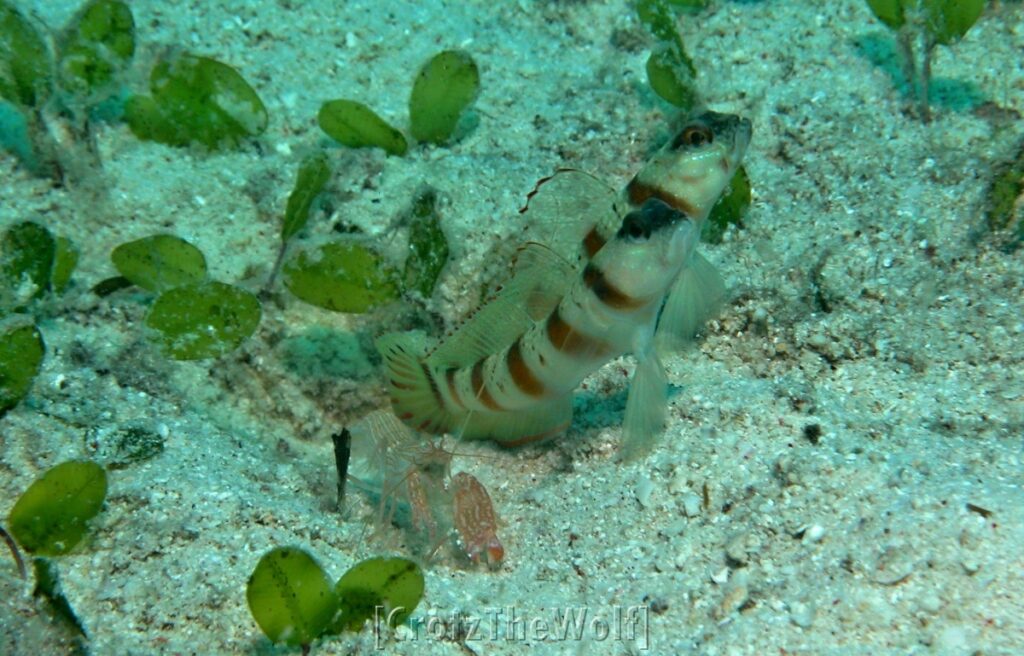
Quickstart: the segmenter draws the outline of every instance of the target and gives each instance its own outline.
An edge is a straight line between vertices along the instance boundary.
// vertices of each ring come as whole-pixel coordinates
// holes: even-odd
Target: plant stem
[[[0,535],[6,543],[12,554],[16,562],[22,579],[27,579],[27,572],[26,567],[16,543],[6,530],[2,527],[0,527]]]

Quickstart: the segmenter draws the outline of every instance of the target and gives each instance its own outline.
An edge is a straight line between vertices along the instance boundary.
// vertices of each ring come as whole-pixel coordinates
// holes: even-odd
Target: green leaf
[[[51,468],[35,481],[20,497],[10,512],[8,523],[11,533],[22,547],[30,553],[46,556],[57,556],[67,553],[77,545],[87,531],[87,522],[99,513],[106,495],[107,487],[106,473],[102,467],[91,461],[69,461]]]
[[[42,297],[50,288],[57,248],[57,242],[48,230],[35,222],[25,221],[12,226],[4,233],[0,246],[0,309],[8,308],[21,309],[30,299]]]
[[[725,232],[729,225],[741,226],[743,217],[751,203],[751,188],[749,178],[742,164],[734,175],[725,191],[712,208],[702,230],[702,240],[709,243],[720,243]]]
[[[287,261],[284,267],[284,281],[289,290],[300,299],[313,305],[337,312],[362,313],[397,299],[396,272],[384,263],[381,257],[357,243],[349,242],[330,242],[316,249],[299,251]]]
[[[278,547],[262,556],[248,581],[246,593],[249,609],[263,633],[274,643],[282,642],[292,646],[307,645],[323,633],[337,611],[338,601],[327,575],[311,555],[297,547]]]
[[[480,80],[477,65],[468,53],[460,50],[448,50],[437,54],[422,67],[415,80],[409,101],[410,129],[413,138],[420,142],[443,144],[451,139],[463,113],[479,94]]]
[[[51,287],[57,292],[62,292],[66,289],[79,258],[79,251],[71,241],[61,236],[57,236],[55,258],[51,279]]]
[[[898,30],[903,26],[906,20],[905,11],[905,5],[908,0],[867,0],[867,4],[871,10],[880,21],[892,30]]]
[[[11,4],[5,0],[0,0],[0,97],[28,107],[39,107],[51,92],[53,62],[50,50],[45,39],[30,21]]]
[[[135,51],[135,28],[132,13],[127,4],[118,0],[92,0],[78,12],[65,31],[60,41],[58,69],[60,85],[64,89],[80,96],[94,96],[110,91],[111,86],[128,66]]]
[[[425,584],[422,571],[416,563],[404,558],[392,558],[376,557],[360,562],[347,571],[335,586],[341,613],[333,627],[335,631],[359,631],[367,620],[375,619],[377,613],[392,627],[404,623],[411,615],[423,597]]]
[[[685,111],[692,109],[697,104],[697,94],[694,84],[694,75],[690,72],[693,64],[688,64],[688,58],[684,59],[679,56],[679,52],[672,46],[668,44],[659,44],[652,52],[646,63],[646,70],[650,87],[663,99]]]
[[[27,393],[40,368],[45,352],[45,346],[41,335],[35,325],[24,325],[8,329],[0,335],[0,418],[16,405]]]
[[[199,283],[205,279],[207,272],[205,258],[200,250],[187,241],[172,235],[161,234],[143,238],[120,245],[111,254],[111,259],[115,267],[122,276],[138,286],[150,291],[159,292],[185,285]]]
[[[935,43],[947,45],[960,40],[979,18],[984,9],[985,0],[922,0],[924,5],[926,28]]]
[[[326,102],[321,107],[318,114],[318,124],[327,135],[346,146],[355,148],[380,147],[391,155],[404,155],[407,150],[407,141],[403,134],[385,121],[364,104],[352,100],[340,99]]]
[[[104,297],[116,292],[133,286],[133,282],[122,276],[114,276],[103,280],[96,284],[90,291],[100,297]]]
[[[420,293],[425,299],[431,296],[439,276],[448,259],[449,251],[448,243],[440,225],[440,217],[437,211],[437,191],[428,187],[418,191],[409,214],[410,229],[409,250],[403,273],[404,290],[414,290]]]
[[[303,229],[308,221],[310,211],[313,201],[322,191],[330,177],[331,171],[327,155],[322,151],[316,151],[304,159],[300,166],[296,182],[287,202],[281,236],[282,242],[286,242]]]
[[[217,357],[235,349],[254,332],[259,323],[261,314],[260,304],[254,295],[237,287],[215,281],[211,281],[169,289],[157,298],[146,317],[146,325],[155,332],[154,339],[168,357],[180,360],[190,360]]]
[[[260,134],[265,130],[268,120],[267,112],[260,98],[239,73],[229,66],[213,59],[182,53],[159,60],[151,74],[150,84],[152,96],[132,96],[125,105],[125,117],[132,131],[140,138],[178,146],[201,144],[213,149],[236,146],[242,139]]]
[[[675,16],[664,0],[638,0],[636,7],[638,17],[659,44],[673,51],[673,56],[687,67],[691,78],[696,76],[696,70],[686,53],[681,37],[678,31]]]

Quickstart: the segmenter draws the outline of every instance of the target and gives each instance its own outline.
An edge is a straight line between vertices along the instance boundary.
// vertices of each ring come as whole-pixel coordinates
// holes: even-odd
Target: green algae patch
[[[100,512],[107,492],[107,477],[103,468],[91,461],[69,461],[51,468],[35,481],[19,498],[10,513],[8,523],[11,534],[26,551],[41,556],[59,556],[67,553],[78,544],[87,531],[87,523]]]
[[[340,579],[334,589],[339,601],[340,614],[332,629],[339,632],[344,630],[359,631],[367,621],[379,617],[392,627],[404,623],[411,615],[423,597],[425,585],[422,569],[414,562],[404,558],[375,557],[363,561],[350,568]]]
[[[467,52],[459,50],[448,50],[437,54],[423,66],[415,79],[409,102],[410,122],[410,132],[417,141],[444,145],[452,139],[463,113],[479,94],[480,78],[476,63]]]
[[[113,470],[123,469],[133,464],[154,458],[164,451],[166,441],[160,434],[145,427],[136,425],[122,426],[101,425],[88,430],[84,441],[87,452],[97,462],[108,469]]]
[[[5,330],[0,336],[0,417],[4,416],[9,410],[16,406],[28,392],[40,368],[45,352],[45,345],[39,330],[33,325],[22,325]]]
[[[129,98],[125,108],[125,118],[134,134],[140,138],[177,146],[200,144],[212,149],[236,146],[241,140],[261,134],[267,126],[268,116],[265,107],[257,94],[239,73],[230,66],[210,58],[181,53],[164,58],[155,65],[150,78],[151,96],[136,95]]]
[[[288,371],[305,380],[334,381],[344,378],[363,380],[375,375],[376,371],[358,335],[322,326],[312,326],[300,334],[287,337],[281,341],[279,348],[283,362]]]
[[[256,330],[261,316],[260,304],[254,295],[238,287],[215,281],[209,281],[170,289],[157,297],[145,320],[147,327],[153,331],[153,339],[170,358],[181,360],[191,360],[218,357],[235,349]]]
[[[59,48],[58,77],[61,88],[80,97],[97,96],[109,91],[111,87],[128,67],[135,52],[135,28],[133,16],[127,4],[118,0],[94,0],[84,6],[75,16],[61,38]]]
[[[163,234],[146,237],[123,244],[115,248],[111,254],[111,259],[115,267],[122,276],[136,285],[150,291],[161,292],[185,285],[198,283],[205,279],[207,270],[205,258],[200,250],[190,243],[176,236]]]
[[[326,102],[321,107],[318,114],[318,124],[325,133],[333,139],[346,146],[355,148],[376,147],[382,148],[390,155],[404,155],[409,147],[404,135],[381,118],[365,104],[345,99],[339,99]]]
[[[250,611],[263,633],[273,642],[294,646],[308,645],[325,631],[337,611],[338,601],[328,576],[312,556],[304,550],[294,547],[279,547],[268,552],[262,557],[248,580],[246,595]]]
[[[708,243],[716,244],[721,242],[724,234],[730,225],[742,226],[742,219],[750,205],[752,199],[750,181],[745,169],[741,164],[734,175],[725,191],[712,208],[702,230],[702,240]]]
[[[448,243],[440,224],[440,216],[437,210],[437,193],[435,189],[427,187],[417,192],[409,212],[409,250],[403,273],[403,284],[406,291],[413,290],[419,292],[425,299],[431,296],[439,276],[448,259],[449,251]]]
[[[287,242],[305,227],[308,221],[313,202],[323,190],[332,173],[327,155],[322,151],[316,151],[304,159],[300,165],[295,185],[288,198],[282,227],[281,238],[283,242]]]
[[[45,39],[33,23],[10,3],[4,0],[0,0],[0,97],[25,107],[38,107],[50,93],[52,82],[53,58]]]
[[[330,242],[315,249],[299,251],[284,264],[283,275],[285,286],[298,298],[313,305],[336,312],[363,313],[392,301],[398,298],[397,273],[378,255],[360,244],[352,242]]]
[[[1024,242],[1024,147],[1022,147],[1014,160],[1000,167],[988,189],[985,213],[985,227],[997,237],[1006,252],[1015,252]]]
[[[6,230],[0,242],[0,310],[21,309],[32,299],[39,298],[51,289],[51,282],[58,249],[57,241],[46,228],[34,222],[25,221],[15,224]]]

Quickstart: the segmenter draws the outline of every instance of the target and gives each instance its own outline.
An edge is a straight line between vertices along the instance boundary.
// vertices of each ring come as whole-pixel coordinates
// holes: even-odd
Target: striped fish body
[[[701,223],[737,168],[750,135],[749,123],[737,117],[708,112],[695,118],[641,170],[623,192],[626,210],[615,219],[585,223],[577,233],[576,246],[582,258],[581,271],[554,252],[534,243],[521,250],[514,275],[487,304],[438,346],[416,333],[392,333],[377,340],[388,370],[390,395],[396,415],[415,429],[430,433],[451,433],[466,439],[489,438],[511,447],[562,432],[571,420],[571,393],[585,377],[612,359],[631,352],[643,360],[653,353],[654,339],[665,319],[666,298],[670,299],[693,257]]]
[[[430,372],[434,381],[445,380],[445,385],[437,384],[440,399],[445,405],[475,412],[504,412],[531,409],[538,401],[561,399],[574,390],[585,377],[610,360],[634,350],[639,340],[652,333],[665,292],[681,266],[685,248],[695,235],[694,228],[681,214],[659,201],[650,201],[625,220],[648,226],[663,223],[664,238],[636,240],[628,237],[609,241],[587,265],[545,320],[535,322],[509,346],[460,369]]]

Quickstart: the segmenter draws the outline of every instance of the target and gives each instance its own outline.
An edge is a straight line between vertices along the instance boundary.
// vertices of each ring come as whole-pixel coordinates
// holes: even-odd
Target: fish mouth
[[[738,164],[744,155],[752,135],[752,122],[748,119],[732,114],[728,114],[711,111],[706,111],[693,118],[703,123],[711,130],[717,140],[722,140],[733,143],[729,157],[734,166]]]

